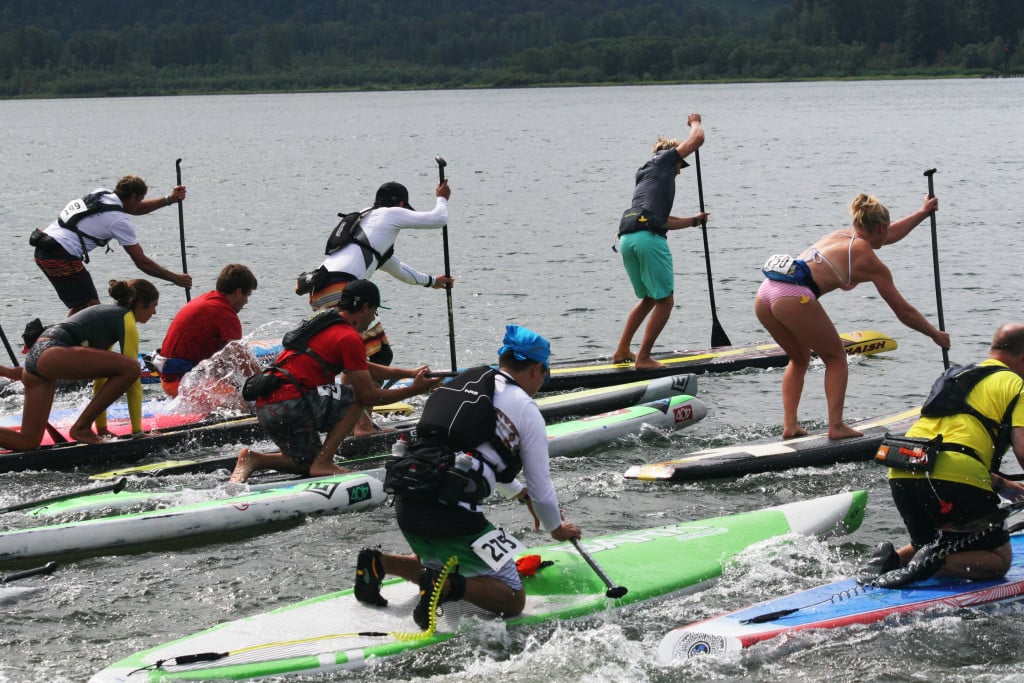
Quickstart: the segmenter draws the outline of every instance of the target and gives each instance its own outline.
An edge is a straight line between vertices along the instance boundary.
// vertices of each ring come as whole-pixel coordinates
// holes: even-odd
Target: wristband
[[[166,206],[170,206],[172,203],[172,199],[170,195],[164,197],[165,205]]]
[[[428,275],[428,281],[424,286],[428,288],[430,288],[434,285],[435,281],[434,277]]]

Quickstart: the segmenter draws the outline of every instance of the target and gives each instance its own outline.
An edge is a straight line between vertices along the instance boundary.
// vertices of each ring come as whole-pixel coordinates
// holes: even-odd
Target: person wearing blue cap
[[[480,505],[495,489],[526,504],[534,517],[534,530],[544,529],[558,542],[581,538],[580,527],[564,519],[550,474],[546,424],[532,396],[543,386],[549,374],[550,344],[544,337],[526,328],[508,324],[499,355],[499,370],[486,366],[465,371],[434,392],[428,400],[417,428],[417,442],[410,447],[408,456],[392,458],[384,487],[393,491],[398,525],[415,555],[386,554],[377,548],[364,548],[357,557],[355,597],[362,602],[382,607],[388,602],[379,590],[385,574],[394,574],[420,586],[420,598],[412,614],[422,629],[429,629],[431,601],[439,590],[438,604],[463,599],[506,618],[519,614],[525,606],[525,593],[513,558],[524,548],[519,541],[487,520]],[[432,458],[452,464],[447,474],[438,476],[436,482],[414,481],[415,473],[430,468],[414,467],[402,470],[404,460]],[[443,564],[453,556],[459,560],[442,584],[439,580]],[[416,491],[423,483],[437,485],[424,495]],[[522,470],[526,485],[514,478]]]

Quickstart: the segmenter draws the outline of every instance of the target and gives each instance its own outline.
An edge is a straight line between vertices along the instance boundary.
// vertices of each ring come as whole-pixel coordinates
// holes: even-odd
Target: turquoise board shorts
[[[637,232],[621,235],[619,242],[619,248],[625,268],[636,296],[641,299],[647,297],[657,300],[663,299],[673,294],[674,286],[673,258],[666,239],[647,230],[642,230]]]

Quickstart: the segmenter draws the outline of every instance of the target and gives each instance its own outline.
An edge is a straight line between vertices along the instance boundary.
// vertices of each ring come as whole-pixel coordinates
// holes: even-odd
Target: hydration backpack
[[[920,411],[923,417],[941,417],[960,414],[970,415],[979,420],[991,437],[995,448],[993,470],[997,469],[999,459],[1010,443],[1012,430],[1011,417],[1020,395],[1012,399],[1000,421],[998,422],[982,414],[967,403],[967,397],[971,391],[982,379],[1000,371],[1012,372],[1008,368],[1000,366],[971,366],[954,366],[945,371],[934,383],[929,394]]]
[[[110,211],[124,211],[123,207],[99,201],[102,196],[114,194],[107,190],[99,190],[80,199],[72,200],[60,213],[57,221],[59,226],[75,233],[79,238],[83,254],[83,263],[89,263],[89,258],[84,239],[88,239],[98,246],[106,247],[110,239],[99,239],[81,231],[77,227],[78,223],[85,218],[98,213]]]
[[[382,254],[372,247],[367,236],[361,226],[361,221],[371,210],[361,212],[341,213],[337,214],[341,219],[329,236],[325,248],[325,255],[329,255],[350,244],[356,243],[364,253],[365,267],[369,268],[372,259],[376,259],[379,266],[392,256],[394,252],[393,246]]]

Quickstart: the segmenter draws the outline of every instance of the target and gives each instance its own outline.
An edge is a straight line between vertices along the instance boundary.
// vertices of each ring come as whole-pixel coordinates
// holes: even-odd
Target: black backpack
[[[1014,397],[1010,402],[1000,422],[998,422],[982,414],[967,403],[967,397],[971,391],[982,379],[1000,371],[1012,372],[1009,368],[998,366],[988,366],[971,365],[950,367],[935,381],[927,398],[921,408],[921,415],[927,417],[941,417],[960,414],[968,414],[978,419],[992,438],[995,449],[992,469],[997,470],[999,460],[1011,442],[1011,417],[1020,395]]]
[[[364,253],[365,267],[369,267],[372,259],[376,259],[379,267],[395,253],[393,246],[382,254],[372,247],[366,235],[361,226],[361,220],[368,214],[370,210],[362,212],[341,213],[337,214],[341,219],[329,236],[325,248],[325,255],[329,255],[350,244],[356,243]]]
[[[57,221],[59,226],[75,233],[79,239],[83,254],[83,263],[89,264],[89,257],[84,240],[88,239],[97,245],[103,247],[107,246],[109,239],[99,239],[79,230],[77,226],[82,219],[98,213],[110,211],[124,211],[123,207],[106,203],[100,201],[101,197],[113,193],[103,190],[85,196],[81,199],[72,200],[61,212]]]
[[[510,483],[522,468],[521,459],[496,437],[497,418],[493,403],[495,378],[499,371],[487,365],[464,371],[434,391],[428,399],[416,429],[416,442],[387,461],[384,491],[412,501],[453,505],[459,502],[478,503],[490,494],[489,486],[482,473],[482,461],[469,455],[482,443],[491,443],[506,465],[504,471],[494,474],[498,482]]]

